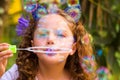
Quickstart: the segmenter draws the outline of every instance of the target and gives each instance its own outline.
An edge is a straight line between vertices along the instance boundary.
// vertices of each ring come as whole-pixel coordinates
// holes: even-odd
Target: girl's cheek
[[[70,48],[72,45],[74,41],[75,40],[71,37],[69,37],[65,39],[63,43],[63,45]]]
[[[46,45],[46,40],[44,39],[35,38],[33,43],[34,43],[35,46],[42,46]]]

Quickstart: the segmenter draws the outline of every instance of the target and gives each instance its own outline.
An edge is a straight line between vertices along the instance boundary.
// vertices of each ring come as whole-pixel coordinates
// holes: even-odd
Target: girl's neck
[[[63,62],[56,64],[52,65],[54,64],[50,65],[46,65],[39,62],[40,65],[37,77],[41,80],[69,80],[70,79],[69,76],[68,72],[64,69],[64,66],[65,62]]]

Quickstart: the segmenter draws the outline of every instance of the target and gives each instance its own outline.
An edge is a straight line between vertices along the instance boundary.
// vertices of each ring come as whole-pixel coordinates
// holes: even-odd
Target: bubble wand
[[[48,54],[52,54],[63,53],[68,53],[72,51],[72,49],[66,48],[50,47],[43,46],[35,47],[21,48],[17,48],[16,45],[10,45],[9,47],[9,51],[10,50],[14,53],[16,53],[18,49],[19,50],[23,50],[32,52],[36,52]]]

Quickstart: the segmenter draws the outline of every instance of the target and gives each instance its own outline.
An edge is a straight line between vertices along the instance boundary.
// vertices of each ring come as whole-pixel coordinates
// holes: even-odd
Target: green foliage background
[[[91,34],[93,36],[95,49],[95,54],[96,60],[98,64],[98,67],[104,66],[108,68],[110,71],[112,76],[111,76],[110,80],[120,80],[120,0],[80,0],[80,2],[82,10],[82,15],[81,19],[84,23],[85,27]],[[11,15],[9,14],[8,13],[9,6],[15,1],[13,0],[6,1],[4,0],[0,0],[0,42],[7,42],[11,44],[15,44],[18,45],[20,40],[21,39],[17,37],[15,32],[15,28],[17,23],[15,22],[14,22],[13,18],[17,15],[21,15],[21,11],[19,12],[17,12]],[[14,54],[14,57],[10,58],[8,64],[7,69],[9,69],[15,61],[17,54]],[[102,52],[101,55],[99,54],[99,50],[103,51]],[[3,12],[2,13],[2,8],[5,11]]]

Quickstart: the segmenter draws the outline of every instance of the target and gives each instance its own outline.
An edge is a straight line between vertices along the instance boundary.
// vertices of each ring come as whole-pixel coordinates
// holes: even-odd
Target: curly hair
[[[65,69],[69,72],[72,77],[72,79],[70,80],[92,80],[91,74],[88,74],[81,65],[80,62],[82,62],[82,58],[85,56],[91,56],[93,52],[91,44],[85,45],[81,43],[81,37],[85,35],[87,32],[84,27],[81,23],[80,21],[77,23],[74,22],[73,19],[71,19],[68,15],[61,11],[58,11],[58,14],[65,18],[70,24],[72,24],[72,26],[70,26],[70,28],[74,36],[76,44],[77,44],[76,47],[77,48],[74,54],[73,55],[69,55],[66,62],[65,67]],[[18,53],[18,57],[16,61],[16,63],[18,66],[19,76],[17,80],[34,80],[37,73],[38,67],[38,59],[37,55],[32,52],[26,51],[19,51]],[[31,47],[32,46],[31,43],[32,38],[33,40],[33,35],[36,28],[37,22],[38,21],[31,20],[30,23],[29,27],[27,28],[25,33],[19,46],[21,48]]]

